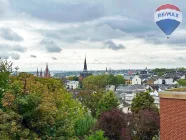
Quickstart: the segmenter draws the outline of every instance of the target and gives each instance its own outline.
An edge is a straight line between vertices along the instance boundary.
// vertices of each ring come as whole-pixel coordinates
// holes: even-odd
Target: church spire
[[[87,71],[87,65],[86,60],[86,56],[85,54],[84,66],[84,67],[83,71]]]
[[[40,77],[44,76],[43,75],[42,72],[42,68],[40,72]]]
[[[37,69],[36,76],[38,77],[39,76],[38,67]]]
[[[45,78],[50,77],[50,72],[48,67],[48,63],[46,63],[45,75],[44,76]]]

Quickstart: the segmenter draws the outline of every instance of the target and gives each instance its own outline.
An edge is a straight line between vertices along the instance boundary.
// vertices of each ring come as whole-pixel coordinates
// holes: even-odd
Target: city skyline
[[[0,46],[1,50],[0,55],[3,58],[9,58],[9,60],[14,62],[14,66],[18,66],[21,71],[36,71],[37,68],[45,67],[47,62],[51,70],[83,70],[83,65],[85,53],[87,57],[88,70],[103,70],[107,67],[113,69],[142,69],[146,67],[151,68],[173,68],[186,66],[185,63],[186,44],[185,37],[186,33],[185,26],[185,19],[175,32],[168,39],[156,25],[154,21],[154,13],[157,7],[166,3],[172,3],[173,0],[140,1],[106,0],[102,1],[98,0],[91,1],[79,0],[64,1],[56,0],[51,1],[47,0],[32,0],[28,1],[22,0],[0,0]],[[184,0],[174,2],[181,10],[184,16],[186,9],[184,6]]]

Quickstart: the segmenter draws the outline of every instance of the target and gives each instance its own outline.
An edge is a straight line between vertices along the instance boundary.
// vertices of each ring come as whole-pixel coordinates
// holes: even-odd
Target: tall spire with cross
[[[84,66],[84,67],[83,71],[87,71],[87,65],[86,60],[86,56],[85,54]]]

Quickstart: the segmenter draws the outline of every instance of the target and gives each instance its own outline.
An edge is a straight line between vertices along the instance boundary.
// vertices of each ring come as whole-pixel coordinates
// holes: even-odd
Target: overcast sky
[[[30,71],[43,68],[44,70],[46,61],[49,65],[50,70],[82,70],[85,54],[87,55],[88,70],[105,69],[106,67],[113,69],[118,69],[166,67],[186,67],[186,23],[184,19],[186,11],[186,1],[184,0],[175,1],[171,0],[85,0],[0,0],[0,56],[3,58],[7,58],[14,62],[14,66],[18,66],[21,71]],[[154,12],[159,6],[166,3],[175,4],[180,8],[183,14],[183,20],[181,24],[168,40],[162,31],[157,26],[154,21]]]

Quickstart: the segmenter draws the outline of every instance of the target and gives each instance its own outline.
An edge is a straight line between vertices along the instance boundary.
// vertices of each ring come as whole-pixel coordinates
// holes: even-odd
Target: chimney
[[[159,93],[160,101],[160,139],[163,140],[185,140],[186,138],[186,92],[167,91],[163,91]]]

